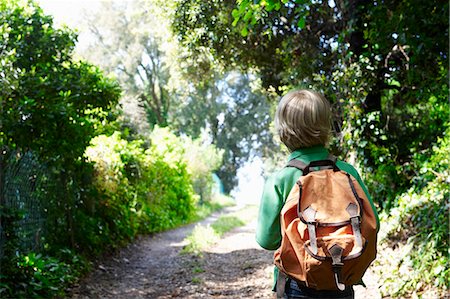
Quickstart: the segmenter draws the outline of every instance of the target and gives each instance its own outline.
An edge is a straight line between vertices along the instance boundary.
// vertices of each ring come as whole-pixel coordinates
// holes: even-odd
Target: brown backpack
[[[336,158],[330,155],[327,160],[315,161],[308,165],[298,160],[291,160],[287,166],[299,168],[303,173],[291,191],[281,211],[281,222],[282,240],[280,248],[274,253],[274,263],[279,268],[280,277],[290,277],[305,286],[319,290],[344,290],[345,286],[349,286],[360,282],[366,270],[376,256],[377,230],[376,218],[369,201],[365,193],[356,179],[336,166]],[[285,285],[280,286],[283,290]]]

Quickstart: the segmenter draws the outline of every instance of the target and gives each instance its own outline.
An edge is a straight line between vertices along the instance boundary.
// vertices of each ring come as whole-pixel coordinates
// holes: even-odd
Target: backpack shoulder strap
[[[309,165],[301,161],[296,159],[291,159],[286,166],[287,167],[293,167],[298,169],[302,171],[303,173],[304,169]]]

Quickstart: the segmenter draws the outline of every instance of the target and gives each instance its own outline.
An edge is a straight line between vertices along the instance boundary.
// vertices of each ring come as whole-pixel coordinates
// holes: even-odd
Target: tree
[[[42,10],[33,4],[27,7],[21,7],[8,0],[1,7],[3,21],[1,43],[2,77],[0,82],[2,86],[1,100],[2,124],[1,142],[11,147],[38,151],[42,158],[53,160],[57,157],[62,159],[73,160],[82,156],[84,149],[96,131],[94,125],[99,125],[99,121],[106,119],[108,111],[114,107],[119,95],[119,90],[115,82],[104,77],[97,68],[84,62],[72,60],[71,56],[76,38],[75,34],[67,29],[61,30],[53,29],[51,17],[43,15]],[[65,152],[63,157],[54,154]]]
[[[427,150],[445,130],[449,114],[447,108],[448,86],[446,70],[448,63],[448,3],[441,1],[387,1],[377,2],[357,1],[240,1],[237,6],[231,2],[186,0],[179,3],[173,22],[174,30],[183,44],[192,50],[192,55],[198,55],[197,49],[205,49],[226,68],[256,71],[266,89],[273,88],[280,96],[287,89],[299,87],[313,88],[322,91],[332,102],[336,112],[335,126],[340,135],[340,143],[335,145],[336,149],[351,156],[356,156],[362,165],[373,175],[371,188],[388,208],[396,194],[393,190],[405,190],[411,184],[409,180],[414,170],[408,166],[415,153]],[[427,115],[422,114],[423,110],[430,111]]]
[[[72,60],[72,55],[77,35],[67,29],[54,29],[51,17],[44,15],[41,9],[32,2],[25,4],[18,4],[14,1],[3,1],[0,5],[0,61],[0,144],[1,148],[0,159],[0,173],[3,174],[9,155],[14,152],[19,156],[27,152],[31,152],[56,175],[62,193],[49,206],[53,209],[59,209],[65,212],[67,227],[54,229],[65,229],[65,235],[69,237],[74,246],[73,232],[74,228],[71,209],[76,192],[81,193],[82,188],[74,190],[76,185],[83,186],[82,168],[86,166],[83,155],[92,137],[104,130],[105,122],[113,116],[111,111],[117,103],[121,91],[116,82],[104,76],[99,69],[85,62]],[[0,192],[0,204],[4,204],[3,193]],[[3,185],[3,175],[0,175],[0,191]]]
[[[271,121],[269,106],[266,100],[266,95],[256,90],[253,85],[258,86],[257,80],[253,76],[236,73],[230,73],[223,76],[216,75],[212,80],[203,82],[195,88],[196,92],[189,95],[184,105],[179,110],[175,118],[178,122],[174,123],[180,132],[196,137],[205,130],[209,133],[212,144],[224,151],[224,163],[217,173],[223,182],[225,192],[229,193],[237,184],[237,179],[236,175],[238,168],[254,156],[261,155],[273,146],[272,134],[269,130],[269,125]]]
[[[125,92],[124,96],[132,101],[137,100],[141,106],[145,109],[149,125],[167,126],[169,122],[169,114],[174,101],[168,85],[170,78],[170,65],[161,46],[164,42],[156,32],[158,28],[155,16],[142,8],[142,1],[128,1],[121,3],[102,2],[99,12],[90,16],[87,21],[90,30],[97,39],[81,54],[86,58],[99,64],[106,71],[115,73]]]

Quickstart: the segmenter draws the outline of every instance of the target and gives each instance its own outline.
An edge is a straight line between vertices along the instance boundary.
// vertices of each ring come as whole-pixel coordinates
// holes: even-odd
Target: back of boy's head
[[[309,147],[317,145],[326,145],[329,140],[331,132],[331,110],[329,102],[320,94],[316,92],[308,90],[298,90],[287,93],[281,100],[278,105],[275,117],[275,126],[282,142],[292,151],[297,149]]]

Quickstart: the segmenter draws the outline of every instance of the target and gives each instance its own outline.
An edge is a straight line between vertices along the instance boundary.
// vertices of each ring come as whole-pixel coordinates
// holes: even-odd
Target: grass
[[[235,204],[233,199],[230,197],[223,195],[219,194],[215,194],[211,200],[210,201],[206,201],[197,207],[196,214],[193,219],[194,221],[198,221],[205,218],[214,212],[224,208],[227,207],[232,206]]]
[[[245,225],[245,222],[244,222],[239,218],[235,216],[222,216],[215,222],[211,225],[212,228],[216,234],[220,237],[225,233],[237,227]]]
[[[220,216],[212,225],[197,225],[189,236],[187,236],[185,240],[188,244],[183,248],[182,253],[190,253],[196,255],[200,255],[208,247],[219,241],[222,236],[233,229],[244,225],[257,217],[257,210],[256,206],[247,206],[239,210],[228,215]]]
[[[220,236],[216,233],[212,227],[208,225],[209,226],[196,225],[194,229],[190,235],[186,237],[185,241],[189,243],[182,249],[181,253],[191,253],[196,255],[200,255],[203,250],[216,242],[220,239]]]

